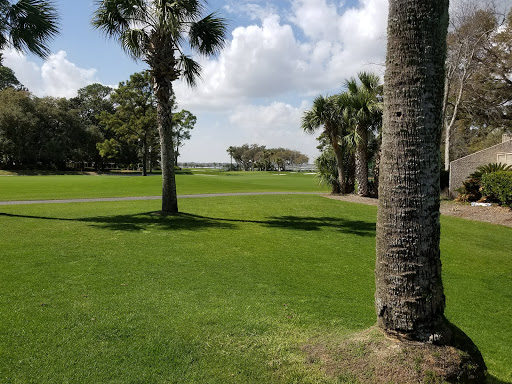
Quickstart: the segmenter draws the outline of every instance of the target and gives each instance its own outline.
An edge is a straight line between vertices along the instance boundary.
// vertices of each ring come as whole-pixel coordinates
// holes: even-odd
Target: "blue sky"
[[[341,90],[345,79],[356,75],[360,70],[373,71],[382,75],[386,40],[387,0],[350,0],[346,1],[314,0],[263,1],[257,0],[210,0],[207,7],[209,11],[217,11],[229,21],[226,47],[219,56],[211,59],[197,58],[203,66],[203,80],[194,90],[177,81],[175,87],[179,108],[186,108],[199,117],[191,139],[183,148],[179,161],[228,162],[227,148],[231,145],[255,143],[269,147],[286,147],[299,150],[312,158],[317,155],[315,136],[304,135],[300,129],[300,117],[310,107],[312,99],[319,94],[332,94]],[[4,52],[4,64],[14,70],[19,80],[36,96],[73,97],[79,88],[95,82],[113,86],[129,78],[130,74],[146,69],[145,63],[136,63],[125,54],[116,41],[109,40],[91,26],[90,21],[95,8],[92,0],[58,0],[56,3],[61,16],[61,33],[51,44],[51,55],[45,62],[33,56],[23,56],[9,50]]]

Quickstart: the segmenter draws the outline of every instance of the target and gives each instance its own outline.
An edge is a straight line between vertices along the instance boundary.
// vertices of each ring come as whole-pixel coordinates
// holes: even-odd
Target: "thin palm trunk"
[[[346,193],[346,180],[344,166],[344,146],[338,143],[337,137],[331,138],[332,145],[336,158],[337,167],[338,171],[338,177],[341,195]]]
[[[381,151],[381,144],[379,144],[379,148],[375,156],[375,162],[373,171],[374,177],[374,188],[372,192],[374,196],[374,197],[378,197],[379,182],[380,172]]]
[[[147,167],[148,155],[147,136],[147,132],[144,133],[143,142],[143,170],[142,174],[143,176],[147,176]]]
[[[174,148],[172,136],[172,111],[173,103],[171,98],[172,92],[172,84],[164,78],[160,78],[156,76],[154,78],[154,91],[157,101],[157,115],[158,129],[160,138],[161,150],[162,186],[162,212],[172,214],[178,213],[177,195],[176,188],[174,163],[175,159],[174,154]]]
[[[356,165],[356,175],[358,187],[357,192],[359,196],[368,196],[368,154],[367,156],[368,148],[368,133],[366,127],[360,124],[358,124],[356,128],[356,133],[359,139],[356,143],[355,159]]]
[[[386,67],[381,167],[377,232],[376,288],[375,303],[379,326],[388,332],[421,341],[448,342],[449,337],[444,318],[445,299],[441,277],[439,205],[439,154],[442,117],[444,66],[448,17],[448,0],[413,0],[406,2],[391,0],[389,16],[387,63]]]

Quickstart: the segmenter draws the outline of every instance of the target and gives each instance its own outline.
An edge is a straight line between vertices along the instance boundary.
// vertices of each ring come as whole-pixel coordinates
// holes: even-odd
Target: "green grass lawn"
[[[139,176],[102,175],[98,176],[80,175],[56,175],[54,176],[0,176],[0,201],[79,198],[139,196],[156,196],[161,195],[162,184],[160,175],[153,175],[145,177]],[[260,192],[275,191],[328,192],[329,190],[318,185],[315,175],[303,173],[249,172],[222,172],[215,170],[189,170],[176,176],[178,194],[222,193],[227,192]]]
[[[327,378],[317,362],[307,360],[301,346],[324,339],[335,339],[366,328],[376,323],[373,306],[376,208],[326,199],[319,196],[294,195],[290,196],[244,196],[181,200],[182,215],[164,218],[150,213],[159,209],[159,201],[105,202],[0,207],[0,236],[2,243],[0,262],[0,383],[318,383],[345,382],[340,378]],[[512,257],[512,232],[509,228],[442,217],[442,255],[448,318],[471,337],[483,354],[491,374],[503,382],[512,382]],[[135,183],[151,183],[151,178],[129,178]],[[138,184],[141,192],[149,189],[148,184]],[[188,192],[199,186],[189,181]],[[196,176],[183,175],[183,189],[187,178]],[[217,176],[235,180],[239,176]],[[114,177],[112,187],[121,183]]]

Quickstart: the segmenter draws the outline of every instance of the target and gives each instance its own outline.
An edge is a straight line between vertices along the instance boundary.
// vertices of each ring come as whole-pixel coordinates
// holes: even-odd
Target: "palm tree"
[[[340,193],[346,193],[345,171],[343,165],[345,145],[341,139],[345,132],[344,117],[344,111],[342,105],[339,101],[338,97],[334,96],[326,97],[320,95],[314,99],[312,108],[303,114],[301,127],[303,131],[312,134],[317,131],[318,128],[323,127],[323,131],[334,151],[338,170],[338,176],[340,188]]]
[[[233,157],[235,150],[236,149],[232,146],[231,146],[226,150],[230,157],[230,169],[228,170],[232,171],[233,169]]]
[[[42,58],[46,58],[50,51],[48,45],[49,41],[58,33],[58,14],[54,6],[52,1],[26,0],[20,0],[15,3],[7,0],[0,0],[0,50],[7,48],[13,48],[18,51],[23,52],[29,52]],[[0,65],[3,60],[0,54]]]
[[[118,39],[122,47],[132,58],[142,60],[149,65],[153,85],[153,89],[157,102],[157,121],[160,139],[162,176],[162,213],[173,214],[178,212],[174,165],[174,146],[172,136],[173,81],[183,77],[190,86],[195,86],[201,71],[200,65],[185,53],[183,44],[188,41],[188,45],[195,51],[205,56],[216,55],[224,45],[226,29],[225,21],[214,13],[202,18],[203,6],[201,0],[100,0],[93,21],[93,25],[104,32],[107,36]]]
[[[379,326],[389,333],[416,340],[443,344],[449,342],[450,334],[444,317],[445,299],[441,277],[439,203],[440,138],[442,127],[442,111],[444,80],[444,68],[448,19],[448,0],[412,0],[407,2],[391,0],[389,13],[387,59],[385,77],[381,169],[377,231],[376,285],[375,303]]]
[[[358,77],[361,84],[359,86],[356,79],[352,78],[345,82],[348,97],[346,101],[350,109],[350,119],[354,129],[352,137],[354,138],[355,146],[356,176],[358,187],[358,195],[363,196],[367,196],[369,192],[368,187],[368,135],[371,130],[376,131],[380,125],[382,112],[381,104],[378,99],[378,95],[381,89],[379,76],[365,72],[359,72]]]

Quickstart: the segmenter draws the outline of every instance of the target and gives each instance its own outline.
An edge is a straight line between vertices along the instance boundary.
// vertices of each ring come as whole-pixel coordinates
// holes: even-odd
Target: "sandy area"
[[[486,222],[511,227],[512,229],[512,210],[508,208],[497,206],[486,207],[478,206],[472,206],[469,204],[465,204],[452,201],[442,201],[441,204],[440,211],[442,215],[453,216],[471,220]],[[349,195],[324,195],[325,197],[333,199],[376,206],[378,202],[377,199],[367,198],[351,194]]]

